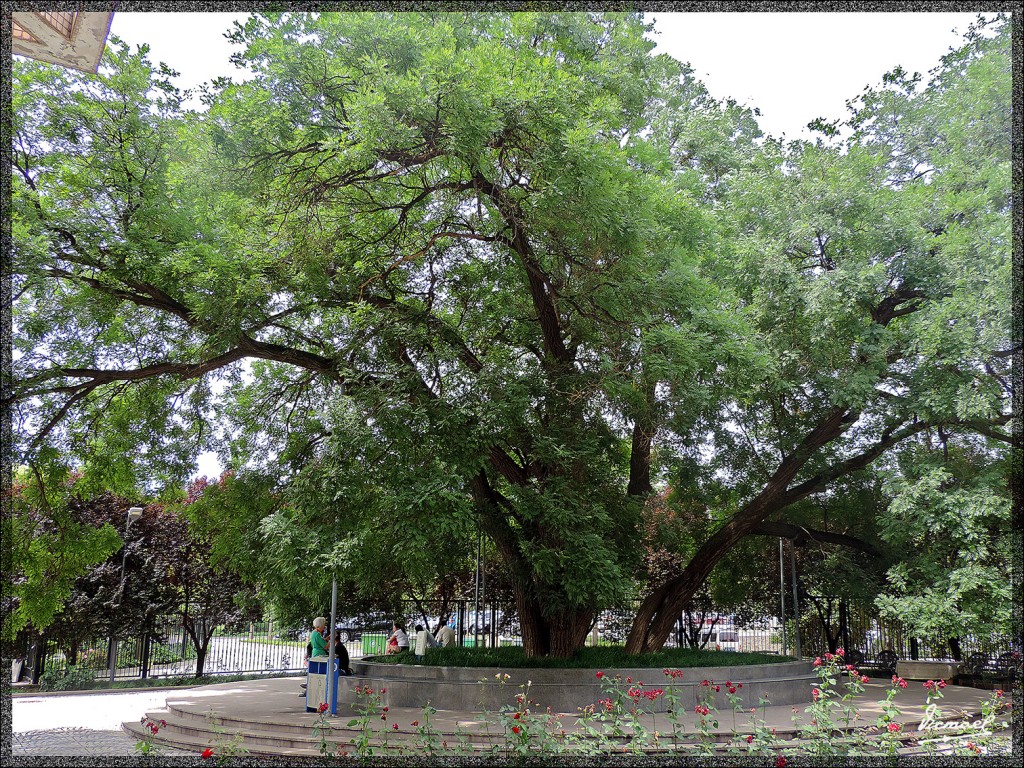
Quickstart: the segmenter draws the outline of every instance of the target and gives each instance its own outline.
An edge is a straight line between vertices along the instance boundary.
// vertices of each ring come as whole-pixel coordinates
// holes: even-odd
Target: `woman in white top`
[[[409,650],[409,640],[402,624],[395,622],[393,625],[393,631],[388,640],[388,653],[396,653]],[[392,650],[395,646],[397,642],[397,650]]]

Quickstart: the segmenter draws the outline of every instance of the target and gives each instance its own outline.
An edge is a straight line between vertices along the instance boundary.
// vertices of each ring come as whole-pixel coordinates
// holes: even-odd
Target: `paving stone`
[[[12,733],[12,755],[19,756],[121,756],[137,754],[135,748],[136,742],[121,731],[100,731],[81,728],[59,728],[53,729]],[[192,753],[162,747],[159,753],[169,755],[191,755]]]

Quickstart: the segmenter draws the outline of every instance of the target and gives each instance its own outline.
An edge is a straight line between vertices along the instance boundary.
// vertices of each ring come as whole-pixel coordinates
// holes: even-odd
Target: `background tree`
[[[47,630],[66,607],[73,592],[76,580],[120,549],[121,538],[115,525],[104,521],[98,522],[81,513],[88,504],[74,495],[75,478],[65,470],[55,469],[45,474],[21,470],[15,475],[13,484],[6,490],[10,513],[4,515],[4,551],[3,640],[6,646],[21,632],[39,633]]]

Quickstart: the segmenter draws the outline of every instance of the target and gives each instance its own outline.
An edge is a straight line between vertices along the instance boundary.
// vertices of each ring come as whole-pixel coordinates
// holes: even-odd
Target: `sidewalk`
[[[135,740],[129,737],[122,730],[92,730],[84,728],[74,727],[12,733],[12,756],[82,756],[99,757],[136,755]],[[193,753],[166,748],[161,751],[163,755],[194,756]]]
[[[60,692],[12,696],[12,752],[14,756],[43,755],[123,756],[135,754],[135,740],[127,736],[121,729],[122,722],[140,720],[148,710],[161,709],[168,697],[180,693],[181,687],[126,691],[104,691]],[[188,754],[192,753],[168,751],[167,754]]]

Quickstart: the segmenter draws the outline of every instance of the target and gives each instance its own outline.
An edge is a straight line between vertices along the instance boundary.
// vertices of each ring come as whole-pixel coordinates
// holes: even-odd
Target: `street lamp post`
[[[126,581],[126,560],[128,541],[127,542],[128,532],[131,524],[142,517],[144,511],[144,507],[133,506],[126,511],[126,523],[120,581],[117,594],[117,600],[114,607],[119,607],[123,599],[123,594]],[[109,675],[110,683],[114,682],[117,664],[118,650],[115,634],[112,628],[110,640],[109,667]]]

